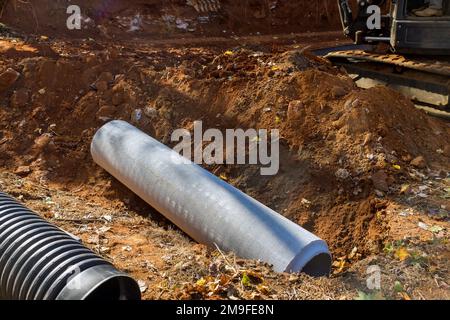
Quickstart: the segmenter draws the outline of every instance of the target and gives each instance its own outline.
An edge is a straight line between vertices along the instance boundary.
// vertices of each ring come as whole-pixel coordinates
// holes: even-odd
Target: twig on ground
[[[239,272],[237,268],[235,267],[237,266],[233,266],[227,258],[226,256],[215,242],[214,244],[218,251],[221,255],[230,268],[232,268],[235,273],[238,274]]]

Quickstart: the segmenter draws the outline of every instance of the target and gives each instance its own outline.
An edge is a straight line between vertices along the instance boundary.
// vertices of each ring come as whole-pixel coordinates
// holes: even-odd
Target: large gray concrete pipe
[[[297,272],[301,271],[314,276],[328,275],[331,267],[331,256],[326,243],[311,233],[289,220],[195,164],[185,159],[180,155],[138,129],[123,121],[112,121],[100,128],[94,137],[91,147],[93,160],[194,239],[200,243],[212,246],[216,245],[226,251],[232,251],[242,258],[254,259],[269,263],[279,272]]]

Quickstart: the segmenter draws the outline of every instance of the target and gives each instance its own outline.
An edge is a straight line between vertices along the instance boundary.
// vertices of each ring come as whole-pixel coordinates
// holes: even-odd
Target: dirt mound
[[[285,0],[269,1],[262,0],[242,1],[221,0],[222,8],[219,12],[199,13],[192,6],[188,6],[185,0],[173,0],[169,1],[153,0],[114,1],[108,0],[81,0],[76,3],[81,7],[82,17],[82,30],[67,30],[66,23],[69,16],[66,12],[68,6],[73,4],[69,1],[40,0],[38,5],[32,2],[14,1],[5,2],[1,20],[8,25],[26,32],[49,35],[63,35],[71,38],[80,37],[100,36],[117,39],[125,39],[142,36],[149,38],[161,37],[165,38],[171,35],[182,34],[189,37],[194,35],[225,36],[249,34],[257,34],[301,32],[338,29],[339,25],[338,10],[335,1],[330,0],[317,2],[305,1],[289,1]],[[49,12],[52,18],[48,20]]]
[[[322,66],[324,62],[312,56],[307,56],[300,51],[289,51],[278,55],[275,62],[273,54],[261,51],[255,51],[244,48],[236,48],[227,51],[222,55],[217,56],[212,62],[207,65],[202,74],[210,78],[214,78],[218,79],[225,78],[237,78],[256,79],[261,80],[268,76],[270,77],[282,73],[292,73],[296,71],[303,71],[310,68],[317,68],[322,69],[326,67]]]
[[[310,44],[336,42],[335,32],[312,34],[305,31],[339,27],[335,1],[240,1],[222,0],[221,12],[199,13],[184,0],[78,1],[83,13],[82,31],[68,31],[66,25],[68,1],[10,1],[6,2],[0,27],[0,72],[0,186],[35,209],[46,218],[80,237],[91,248],[144,283],[145,298],[298,299],[304,298],[351,299],[366,289],[367,266],[377,264],[383,269],[383,294],[387,297],[401,298],[446,297],[448,284],[448,225],[450,202],[450,125],[427,116],[402,95],[383,87],[361,90],[346,73],[307,51]],[[176,129],[184,128],[192,131],[194,121],[203,120],[203,129],[278,129],[280,133],[280,170],[275,176],[261,176],[259,165],[210,165],[205,168],[295,222],[326,240],[335,256],[332,279],[315,279],[294,275],[276,275],[265,265],[212,251],[195,243],[92,161],[89,150],[93,134],[110,119],[124,119],[171,147],[171,134]],[[290,32],[305,32],[291,39]],[[399,280],[406,289],[398,293]]]
[[[259,198],[277,208],[285,208],[283,213],[328,240],[335,253],[342,254],[357,247],[360,253],[366,254],[379,251],[390,232],[384,220],[387,205],[384,201],[373,197],[397,193],[401,183],[408,179],[409,170],[417,157],[424,157],[426,165],[437,170],[447,170],[449,127],[415,109],[412,103],[396,92],[382,87],[366,90],[358,90],[350,78],[316,58],[295,51],[265,56],[255,52],[240,51],[219,56],[206,68],[206,76],[216,78],[221,84],[221,88],[194,97],[206,103],[211,100],[217,108],[210,113],[219,115],[210,125],[223,119],[228,125],[246,128],[276,128],[281,130],[282,142],[286,152],[282,154],[281,176],[262,183],[254,181],[251,176],[255,172],[236,169],[226,172],[248,188]]]

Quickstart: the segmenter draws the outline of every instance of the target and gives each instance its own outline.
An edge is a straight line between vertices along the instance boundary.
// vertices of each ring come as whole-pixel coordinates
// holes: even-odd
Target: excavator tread
[[[349,51],[336,51],[324,56],[330,60],[337,59],[350,59],[387,64],[411,69],[434,74],[450,77],[450,63],[442,61],[422,60],[418,60],[407,58],[401,55],[395,54],[383,54],[371,53],[359,50],[353,50]]]

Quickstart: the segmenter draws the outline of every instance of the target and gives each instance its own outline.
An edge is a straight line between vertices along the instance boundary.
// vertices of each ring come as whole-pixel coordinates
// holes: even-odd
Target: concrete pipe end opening
[[[61,292],[57,298],[57,300],[89,300],[100,301],[135,300],[141,300],[141,295],[139,286],[135,280],[127,275],[117,270],[112,265],[102,265],[87,270],[74,277]]]
[[[320,240],[311,243],[302,250],[291,262],[286,269],[285,272],[295,273],[302,272],[314,277],[329,276],[331,269],[332,261],[332,257],[327,245],[324,241]]]

